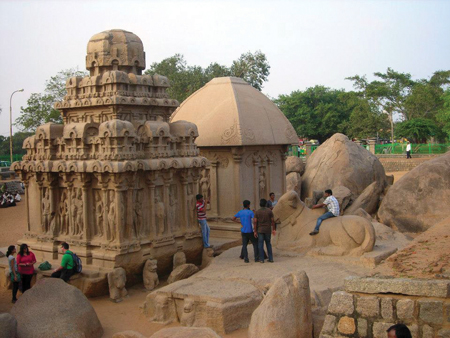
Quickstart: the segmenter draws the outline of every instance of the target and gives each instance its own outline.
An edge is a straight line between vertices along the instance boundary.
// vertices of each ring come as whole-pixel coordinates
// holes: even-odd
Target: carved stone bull
[[[278,223],[277,230],[277,235],[274,239],[274,245],[279,249],[300,252],[309,252],[313,254],[337,256],[345,255],[358,256],[373,250],[376,238],[375,231],[371,222],[364,218],[357,216],[342,216],[326,219],[321,225],[319,234],[310,237],[309,233],[313,231],[319,214],[307,207],[300,199],[298,195],[295,191],[289,191],[281,197],[273,210],[275,222]]]

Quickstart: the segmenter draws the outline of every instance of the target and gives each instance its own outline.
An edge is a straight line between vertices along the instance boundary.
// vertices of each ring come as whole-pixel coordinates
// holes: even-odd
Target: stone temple
[[[200,181],[200,190],[204,196],[211,197],[211,209],[207,214],[209,218],[216,219],[220,222],[231,218],[238,210],[242,209],[242,202],[246,199],[251,201],[251,208],[259,209],[260,198],[269,199],[269,192],[274,192],[278,199],[286,190],[286,178],[285,162],[288,145],[298,143],[297,135],[291,124],[274,103],[259,91],[240,78],[224,77],[213,79],[183,102],[171,117],[172,122],[188,121],[196,124],[200,134],[196,141],[202,155],[206,157],[211,164],[209,168],[203,171]]]
[[[169,86],[168,78],[157,75],[142,75],[145,65],[145,55],[142,42],[135,34],[122,30],[110,30],[94,35],[87,45],[86,66],[91,76],[69,78],[66,83],[67,93],[63,101],[55,104],[63,118],[63,125],[48,123],[37,128],[36,133],[23,142],[27,152],[22,161],[13,163],[13,169],[20,174],[25,184],[28,219],[28,230],[21,241],[29,244],[39,260],[60,261],[58,250],[61,242],[65,240],[82,259],[84,271],[107,272],[116,267],[124,267],[129,281],[142,279],[142,269],[147,258],[158,259],[158,271],[171,269],[172,255],[178,251],[184,251],[188,260],[195,261],[201,257],[202,247],[201,235],[194,212],[195,202],[201,171],[207,166],[207,160],[199,155],[199,151],[194,142],[199,135],[195,123],[183,121],[169,122],[169,117],[180,103],[168,97],[166,90]]]

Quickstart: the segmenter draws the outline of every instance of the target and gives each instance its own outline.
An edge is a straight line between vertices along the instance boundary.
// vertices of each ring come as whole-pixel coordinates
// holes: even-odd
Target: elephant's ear
[[[298,201],[298,199],[296,195],[294,194],[292,194],[292,198],[289,202],[289,206],[293,208],[293,209],[297,209]]]

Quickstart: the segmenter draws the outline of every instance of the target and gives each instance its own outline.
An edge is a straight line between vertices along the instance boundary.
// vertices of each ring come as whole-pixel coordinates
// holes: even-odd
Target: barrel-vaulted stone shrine
[[[68,242],[73,250],[82,258],[84,271],[107,272],[116,267],[124,267],[130,281],[141,279],[144,262],[150,258],[157,259],[159,271],[171,268],[173,254],[181,250],[186,253],[188,261],[200,260],[202,249],[201,234],[194,214],[195,202],[201,171],[207,166],[207,160],[200,156],[194,141],[198,136],[196,124],[184,121],[169,122],[169,117],[180,103],[169,98],[166,90],[169,86],[168,78],[157,75],[141,75],[146,63],[142,42],[135,34],[122,30],[110,30],[94,35],[87,45],[86,67],[91,73],[86,77],[74,77],[67,80],[67,96],[55,105],[63,117],[63,125],[48,123],[37,128],[36,134],[26,139],[24,143],[27,152],[22,161],[13,163],[13,169],[20,174],[26,188],[28,230],[21,242],[27,242],[39,260],[60,261],[59,246],[62,241]]]
[[[286,180],[285,159],[288,145],[298,143],[297,134],[289,121],[273,102],[242,79],[231,77],[214,78],[183,102],[172,116],[171,122],[185,120],[196,124],[200,134],[196,141],[202,155],[208,159],[211,165],[207,170],[202,171],[199,189],[204,196],[211,199],[211,208],[207,215],[220,221],[231,217],[242,208],[242,202],[246,199],[251,201],[251,208],[259,208],[259,200],[263,198],[268,199],[270,192],[275,192],[277,199],[286,192]]]

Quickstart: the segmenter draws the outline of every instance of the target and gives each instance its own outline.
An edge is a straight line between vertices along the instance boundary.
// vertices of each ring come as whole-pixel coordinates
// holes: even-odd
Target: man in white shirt
[[[407,157],[405,158],[409,159],[412,158],[411,155],[411,145],[409,141],[407,143],[406,149],[406,153]]]
[[[340,212],[339,208],[339,204],[337,200],[333,195],[332,197],[332,190],[330,189],[326,189],[324,195],[326,198],[323,203],[314,205],[312,209],[320,208],[325,206],[328,208],[328,212],[325,213],[318,218],[315,229],[310,234],[311,236],[315,235],[319,233],[319,229],[323,220],[333,217],[338,217]]]

